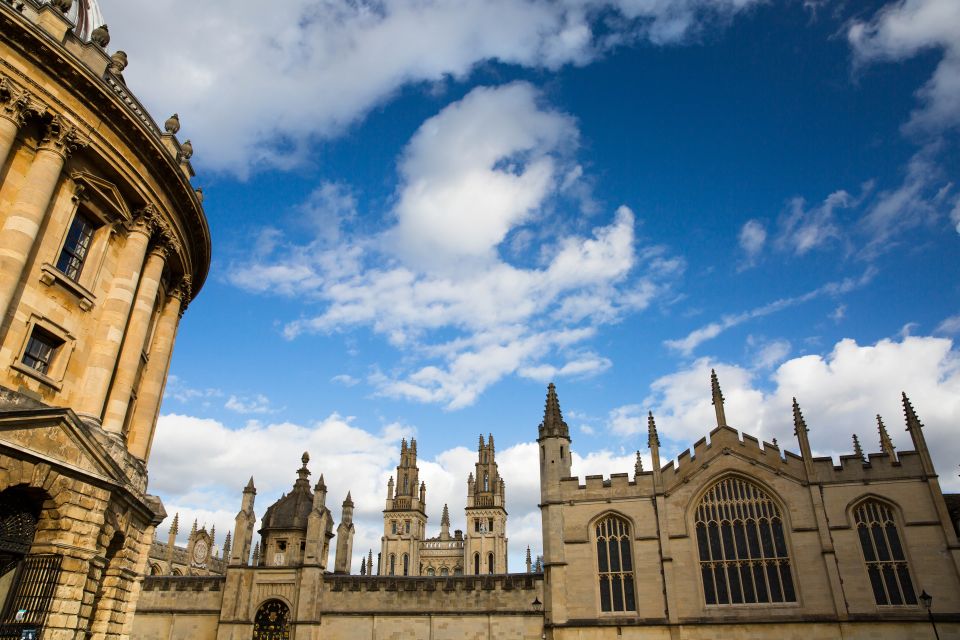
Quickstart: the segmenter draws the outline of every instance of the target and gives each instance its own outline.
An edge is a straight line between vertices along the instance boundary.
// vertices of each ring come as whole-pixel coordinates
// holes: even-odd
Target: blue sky
[[[906,389],[925,423],[944,486],[958,491],[956,426],[960,418],[960,362],[955,344],[960,330],[960,195],[957,127],[960,123],[960,7],[952,0],[859,3],[732,0],[543,2],[533,0],[292,2],[283,13],[265,14],[261,4],[243,0],[231,8],[174,0],[184,23],[167,31],[151,8],[102,0],[115,45],[130,54],[127,82],[159,120],[177,110],[194,156],[215,246],[211,277],[182,321],[151,464],[151,485],[172,511],[229,529],[247,476],[257,479],[259,513],[293,482],[301,451],[309,449],[336,505],[351,488],[358,510],[358,555],[379,544],[381,503],[401,437],[417,436],[433,530],[445,501],[462,525],[465,474],[479,433],[495,434],[510,507],[511,562],[517,570],[525,545],[539,548],[535,439],[547,381],[556,381],[582,474],[630,471],[637,448],[646,457],[645,412],[653,410],[671,456],[710,431],[709,370],[719,372],[731,425],[794,449],[789,398],[800,400],[818,454],[848,454],[854,431],[872,452],[880,412],[900,449],[912,448],[902,429],[899,392]]]

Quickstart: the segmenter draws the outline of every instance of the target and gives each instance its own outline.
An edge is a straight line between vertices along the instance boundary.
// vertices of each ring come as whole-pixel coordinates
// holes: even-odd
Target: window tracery
[[[740,477],[727,477],[714,484],[704,495],[696,510],[696,532],[705,601],[707,605],[727,605],[795,602],[796,598],[782,517],[779,507],[768,494],[752,482]]]
[[[601,609],[604,612],[636,610],[632,561],[630,527],[627,521],[618,516],[611,514],[601,519],[595,526]]]
[[[854,513],[859,537],[867,571],[877,605],[917,605],[917,600],[893,511],[889,506],[876,500],[869,500],[862,503],[856,508]]]

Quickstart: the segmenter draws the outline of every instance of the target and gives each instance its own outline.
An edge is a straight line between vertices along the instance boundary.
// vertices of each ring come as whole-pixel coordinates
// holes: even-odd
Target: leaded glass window
[[[55,355],[62,341],[42,329],[35,327],[28,341],[22,360],[24,364],[45,375],[48,374]]]
[[[601,610],[605,612],[620,611],[636,611],[632,561],[630,527],[627,521],[617,515],[608,515],[597,522],[595,526]]]
[[[887,505],[871,499],[859,505],[855,511],[855,519],[868,574],[877,605],[917,605],[917,600],[892,509]]]
[[[794,602],[796,598],[782,515],[778,506],[768,494],[752,482],[738,477],[728,477],[719,481],[707,491],[696,510],[696,532],[705,601],[707,605],[729,605]]]
[[[83,213],[78,213],[74,218],[68,232],[56,265],[58,270],[74,281],[78,280],[81,270],[89,249],[94,230],[92,222]]]
[[[286,604],[278,600],[270,600],[262,605],[257,612],[254,623],[253,640],[289,640],[289,610]]]

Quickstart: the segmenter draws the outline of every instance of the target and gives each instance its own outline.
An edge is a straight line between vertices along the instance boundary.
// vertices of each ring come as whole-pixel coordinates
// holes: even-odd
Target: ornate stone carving
[[[128,58],[126,52],[119,50],[111,55],[111,61],[106,70],[113,75],[121,75],[122,73],[128,65]]]
[[[191,158],[193,153],[193,149],[191,141],[187,139],[181,146],[181,158],[185,161]]]
[[[73,0],[52,0],[51,4],[65,14],[72,8]]]
[[[105,24],[94,29],[91,34],[90,41],[102,48],[106,48],[110,41],[110,36],[107,25]]]
[[[79,148],[87,146],[87,140],[82,140],[76,127],[60,115],[54,115],[46,127],[40,144],[40,148],[54,151],[66,157]]]
[[[19,127],[23,126],[31,113],[39,113],[43,111],[43,107],[33,99],[30,93],[14,84],[4,77],[0,79],[0,112],[0,116],[12,121]]]
[[[184,275],[177,284],[171,291],[169,295],[180,299],[182,304],[181,310],[185,308],[187,303],[190,301],[192,292],[192,278],[188,275]]]
[[[159,214],[157,208],[151,204],[147,204],[142,208],[135,212],[133,217],[125,226],[128,232],[139,231],[151,237],[159,224]]]
[[[175,113],[167,119],[164,124],[165,132],[172,134],[176,134],[180,129],[180,123],[178,114]]]

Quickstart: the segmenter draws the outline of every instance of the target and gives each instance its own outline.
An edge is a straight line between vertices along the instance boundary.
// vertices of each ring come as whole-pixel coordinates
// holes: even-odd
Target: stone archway
[[[261,605],[257,612],[254,622],[253,640],[289,640],[289,607],[283,602],[279,600],[269,600]]]

